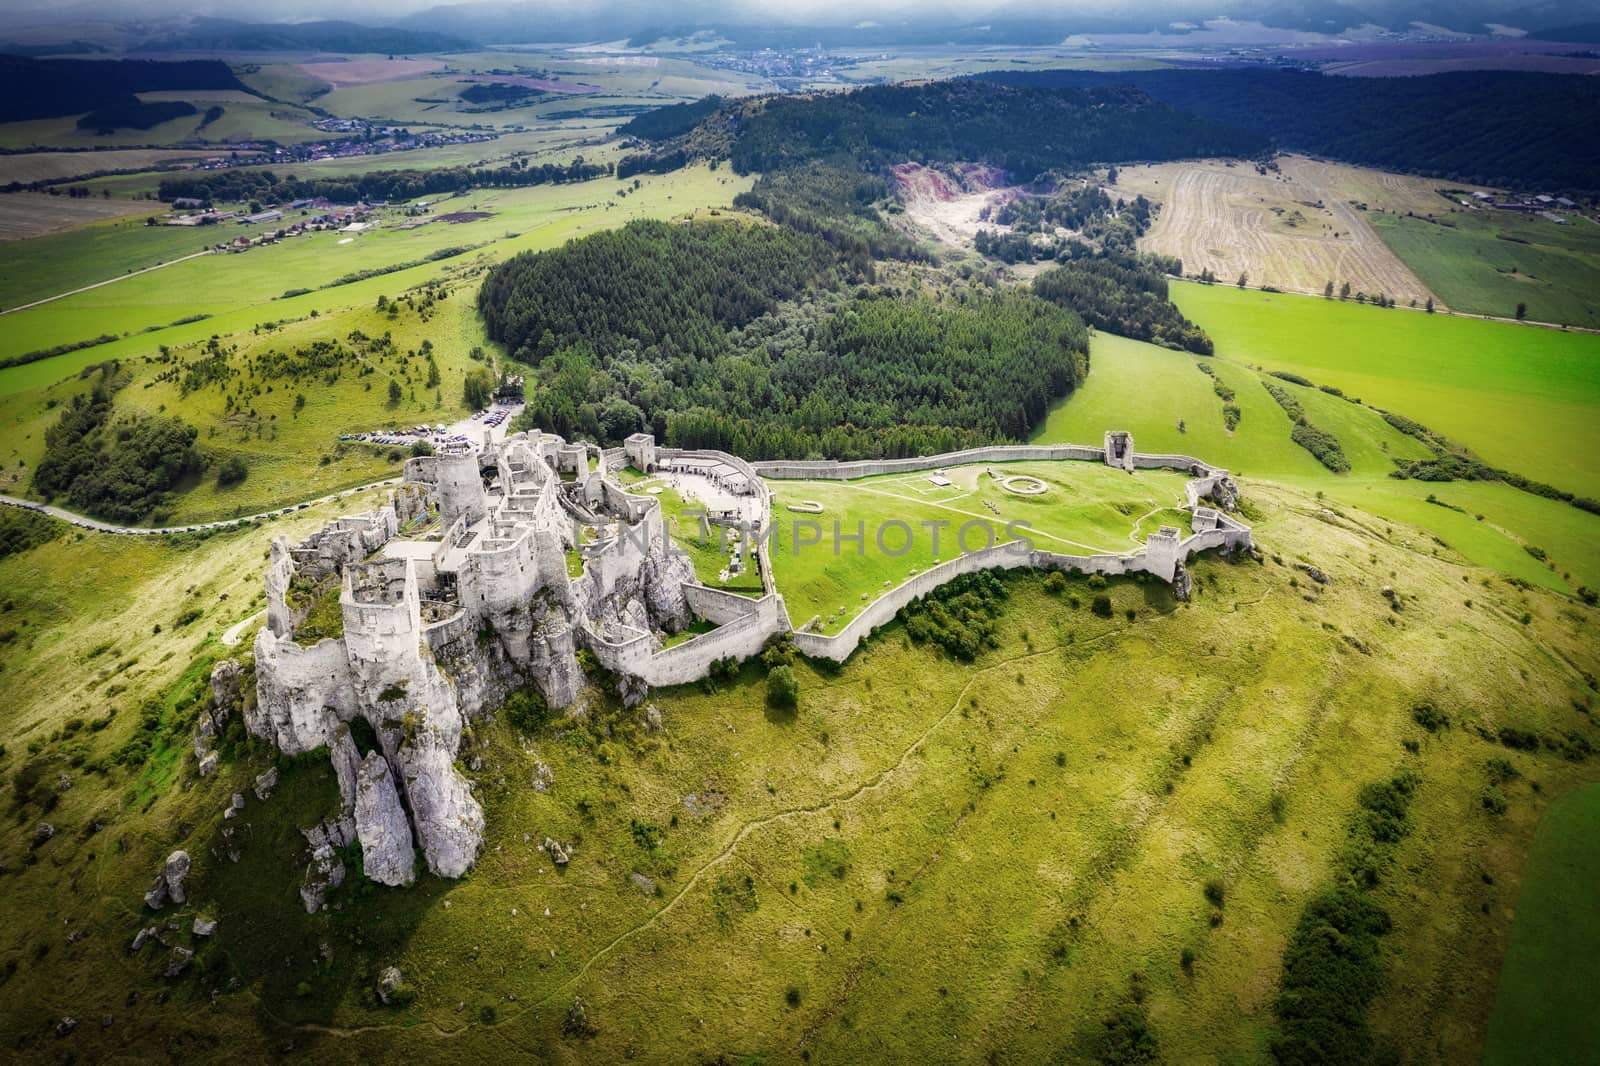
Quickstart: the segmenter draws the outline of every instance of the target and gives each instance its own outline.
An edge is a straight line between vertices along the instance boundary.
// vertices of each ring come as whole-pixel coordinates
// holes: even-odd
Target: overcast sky
[[[498,0],[482,7],[518,6],[547,18],[569,14],[592,17],[601,12],[614,12],[631,27],[647,23],[671,26],[715,22],[848,25],[863,21],[896,21],[979,22],[987,18],[1014,17],[1032,19],[1137,15],[1158,20],[1231,15],[1247,17],[1268,6],[1287,11],[1313,11],[1336,6],[1367,12],[1387,21],[1390,14],[1425,8],[1469,8],[1478,16],[1527,8],[1530,0],[959,0],[785,0],[780,4],[765,0],[549,0],[515,5]],[[258,21],[341,18],[377,21],[448,4],[451,0],[343,0],[333,5],[324,0],[0,0],[0,21],[13,23],[62,20],[113,21],[153,16],[208,14]],[[1536,6],[1600,18],[1600,0],[1546,0]]]

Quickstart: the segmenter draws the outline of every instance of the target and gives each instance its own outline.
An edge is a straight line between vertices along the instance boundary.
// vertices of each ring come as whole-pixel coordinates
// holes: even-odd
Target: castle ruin
[[[767,478],[851,478],[886,472],[1027,459],[1089,459],[1128,469],[1165,467],[1190,473],[1185,492],[1193,533],[1163,526],[1138,553],[1072,557],[1003,542],[947,561],[884,591],[836,634],[792,632],[794,645],[805,654],[840,661],[908,602],[960,574],[990,567],[1035,567],[1109,574],[1147,572],[1187,590],[1183,564],[1195,551],[1251,547],[1250,530],[1229,515],[1237,494],[1227,473],[1186,456],[1140,456],[1126,433],[1107,433],[1106,447],[1005,445],[904,461],[751,463],[725,453],[661,448],[649,434],[634,434],[620,448],[604,449],[532,430],[492,444],[408,460],[401,483],[380,510],[337,519],[298,545],[274,539],[266,578],[267,622],[255,638],[256,700],[247,710],[246,727],[291,755],[327,747],[343,798],[340,817],[307,834],[314,852],[304,895],[309,909],[321,904],[321,887],[343,877],[330,847],[337,842],[359,841],[366,875],[387,885],[411,883],[418,849],[434,874],[458,878],[474,864],[483,834],[483,810],[454,765],[466,722],[497,709],[516,688],[533,685],[553,709],[579,702],[584,682],[579,650],[616,675],[623,702],[635,706],[650,688],[702,679],[718,659],[748,657],[793,627],[772,579],[764,535],[773,517]],[[762,579],[761,595],[741,595],[701,585],[688,555],[672,544],[658,498],[628,491],[620,474],[625,467],[697,479],[719,495],[706,520],[752,536],[748,561]],[[715,628],[669,647],[666,638],[701,620]]]

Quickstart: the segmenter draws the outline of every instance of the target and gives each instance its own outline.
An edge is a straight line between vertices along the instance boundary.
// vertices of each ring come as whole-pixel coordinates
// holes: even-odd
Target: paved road
[[[6,495],[0,493],[0,505],[12,506],[44,513],[81,528],[122,535],[156,535],[226,528],[308,508],[314,505],[329,502],[373,488],[399,484],[402,478],[394,477],[303,502],[251,515],[211,522],[180,526],[156,527],[125,526],[102,521],[57,507]]]

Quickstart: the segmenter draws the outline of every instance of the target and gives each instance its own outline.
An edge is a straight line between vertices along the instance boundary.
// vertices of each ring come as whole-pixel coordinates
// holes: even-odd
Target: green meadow
[[[73,780],[47,813],[58,833],[4,876],[11,918],[0,932],[0,958],[10,959],[0,1038],[25,1059],[54,1053],[56,1018],[114,1016],[112,1029],[80,1025],[72,1049],[86,1059],[174,1041],[253,1059],[288,1045],[322,1063],[396,1054],[483,1062],[536,1054],[569,1062],[674,1056],[779,1062],[911,1059],[932,1043],[1006,1061],[1092,1060],[1108,1013],[1135,1006],[1166,1061],[1266,1062],[1283,944],[1345,845],[1360,786],[1407,768],[1420,777],[1403,843],[1374,895],[1394,924],[1382,943],[1385,989],[1370,1018],[1379,1045],[1432,1048],[1439,1062],[1477,1060],[1497,993],[1493,964],[1512,928],[1520,861],[1553,798],[1595,780],[1596,764],[1485,741],[1500,727],[1593,735],[1575,670],[1598,671],[1591,612],[1405,546],[1420,535],[1353,512],[1328,522],[1308,492],[1265,484],[1253,487],[1263,562],[1198,561],[1196,600],[1179,606],[1152,584],[1112,581],[1113,618],[1093,615],[1085,582],[1052,596],[1037,576],[1011,576],[995,643],[970,664],[952,661],[889,625],[842,668],[798,664],[799,710],[766,709],[758,664],[725,683],[652,693],[663,731],[597,695],[585,718],[520,735],[499,719],[474,722],[463,759],[487,814],[486,846],[471,876],[390,891],[352,875],[315,917],[298,906],[306,826],[333,811],[336,791],[324,760],[282,760],[279,790],[264,804],[249,789],[270,758],[250,745],[230,746],[216,775],[198,778],[187,725],[212,660],[232,653],[216,635],[259,609],[269,536],[303,537],[337,511],[328,505],[224,536],[127,540],[79,533],[0,561],[6,685],[4,774],[37,765]],[[196,861],[169,944],[195,949],[197,980],[165,981],[167,946],[128,952],[151,871],[177,846]],[[384,1008],[370,994],[378,970],[400,967],[416,998]],[[151,756],[128,766],[110,757],[156,714]],[[1502,814],[1480,804],[1491,758],[1509,764]],[[1423,698],[1448,711],[1451,726],[1430,735],[1409,711]],[[536,848],[547,834],[575,848],[564,870]],[[221,919],[210,941],[189,934],[192,915]],[[220,847],[224,827],[244,836],[236,863]],[[221,818],[232,792],[247,796],[240,818]],[[1297,564],[1315,564],[1331,581],[1313,588]],[[553,781],[542,793],[526,786],[541,763]],[[563,1022],[581,996],[588,1026]],[[1379,591],[1386,583],[1402,591],[1398,612]]]
[[[836,633],[884,590],[962,552],[1023,539],[1042,549],[1072,555],[1129,553],[1140,549],[1150,533],[1164,524],[1178,525],[1188,535],[1187,515],[1172,509],[1183,502],[1183,475],[1168,471],[1143,471],[1133,477],[1100,464],[1080,462],[1023,462],[961,466],[941,471],[952,484],[940,487],[931,482],[934,470],[839,481],[768,480],[774,496],[775,537],[768,549],[778,589],[784,596],[791,622],[798,627],[815,618],[814,632]],[[1045,483],[1045,493],[1025,497],[1002,487],[1002,477],[1034,477]],[[822,504],[821,514],[790,508]]]
[[[1564,225],[1514,212],[1479,209],[1452,213],[1431,219],[1375,211],[1368,216],[1380,238],[1454,311],[1508,318],[1515,316],[1517,303],[1525,303],[1529,320],[1600,328],[1600,228],[1578,215]]]
[[[1225,428],[1221,399],[1195,356],[1099,333],[1092,339],[1090,375],[1076,393],[1053,409],[1033,439],[1037,442],[1096,443],[1110,427],[1131,430],[1140,451],[1187,453],[1225,467],[1240,478],[1245,496],[1253,495],[1255,482],[1270,481],[1320,492],[1329,506],[1345,505],[1432,532],[1415,546],[1420,550],[1465,560],[1562,591],[1581,585],[1600,588],[1600,556],[1593,547],[1600,537],[1600,517],[1498,482],[1430,483],[1389,478],[1395,459],[1419,459],[1432,455],[1419,442],[1397,431],[1368,407],[1277,379],[1268,379],[1298,398],[1311,422],[1337,435],[1352,466],[1349,473],[1335,476],[1289,437],[1292,423],[1262,385],[1259,372],[1221,355],[1204,361],[1233,392],[1241,414],[1235,430]],[[1527,547],[1546,552],[1551,562],[1542,564]],[[1319,302],[1302,298],[1303,304],[1315,308]]]
[[[1591,460],[1600,445],[1600,336],[1397,309],[1387,310],[1340,301],[1177,282],[1172,287],[1173,300],[1214,338],[1218,355],[1248,365],[1297,373],[1321,385],[1333,385],[1373,406],[1401,413],[1470,448],[1485,461],[1580,495],[1600,498],[1600,471]]]
[[[572,237],[646,217],[664,217],[726,206],[751,180],[699,167],[643,179],[641,188],[617,199],[619,184],[609,179],[575,184],[477,192],[449,203],[450,209],[489,211],[492,218],[459,224],[438,221],[406,231],[394,211],[380,228],[340,246],[343,234],[319,233],[245,251],[189,261],[6,316],[6,331],[0,337],[0,358],[112,334],[120,340],[39,362],[0,370],[0,394],[43,385],[98,361],[153,353],[161,344],[176,345],[252,329],[261,323],[301,319],[311,314],[372,303],[379,294],[395,295],[436,278],[475,273],[516,252],[554,247]],[[436,251],[476,244],[486,245],[462,255],[406,268],[361,281],[335,285],[344,275],[414,262]],[[104,278],[81,262],[71,269],[87,284]],[[135,243],[145,235],[134,228],[120,231],[119,239]],[[176,326],[169,323],[197,314],[209,314],[208,320]],[[302,287],[312,291],[288,298],[282,294]],[[60,253],[46,253],[45,260],[53,263]]]
[[[1486,1066],[1532,1061],[1575,1062],[1589,1061],[1596,1052],[1591,990],[1600,985],[1600,909],[1595,908],[1594,890],[1600,878],[1600,785],[1590,784],[1567,793],[1551,804],[1539,820],[1524,873],[1484,1055]]]

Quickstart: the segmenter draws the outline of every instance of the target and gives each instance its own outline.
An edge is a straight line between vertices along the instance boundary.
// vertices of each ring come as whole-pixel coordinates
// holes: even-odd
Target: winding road
[[[327,503],[371,489],[401,483],[401,477],[393,477],[309,500],[251,515],[210,522],[187,525],[154,527],[125,526],[105,522],[61,508],[0,493],[0,505],[11,506],[43,513],[84,529],[119,535],[159,535],[229,528],[302,510],[318,504]]]

